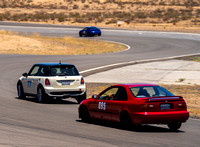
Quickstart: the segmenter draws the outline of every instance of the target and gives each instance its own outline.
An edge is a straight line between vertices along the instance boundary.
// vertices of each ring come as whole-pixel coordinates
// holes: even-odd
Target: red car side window
[[[115,96],[115,100],[127,100],[128,98],[127,97],[127,93],[125,88],[124,87],[120,87],[116,95]]]
[[[99,96],[99,99],[104,100],[127,100],[127,93],[125,88],[123,87],[115,87],[111,88],[106,91]]]
[[[113,100],[118,91],[119,87],[114,87],[112,88],[111,88],[102,93],[99,97],[99,99],[104,100]]]

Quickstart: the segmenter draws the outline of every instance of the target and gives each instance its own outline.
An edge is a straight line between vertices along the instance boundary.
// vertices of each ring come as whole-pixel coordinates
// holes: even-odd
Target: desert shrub
[[[98,0],[92,0],[92,2],[96,3],[100,3],[100,1]]]
[[[3,21],[3,14],[0,14],[0,21]]]
[[[154,10],[156,11],[150,12],[149,17],[152,18],[162,18],[163,13],[162,15],[163,11],[158,8],[159,9]]]
[[[143,19],[147,18],[147,16],[145,12],[136,12],[135,15],[136,18]]]
[[[199,6],[200,5],[200,1],[189,0],[185,0],[184,4],[186,8],[187,7],[188,9],[188,7]]]
[[[105,2],[110,3],[114,3],[116,1],[114,0],[108,0]]]
[[[19,15],[13,15],[12,18],[12,20],[17,21],[20,19]]]
[[[192,10],[188,9],[190,10],[186,9],[181,9],[180,11],[180,15],[182,20],[187,20],[192,18]]]
[[[139,23],[147,23],[148,21],[144,19],[136,21]]]
[[[200,9],[197,9],[196,12],[196,17],[199,18],[200,16]]]
[[[104,21],[104,18],[103,17],[99,17],[95,19],[95,23],[100,23]]]
[[[7,20],[10,20],[11,16],[11,13],[8,11],[7,11],[3,14],[3,18]]]
[[[76,0],[74,0],[63,0],[66,2],[72,2]]]
[[[89,8],[89,5],[84,5],[84,8],[87,9]]]
[[[48,19],[48,14],[45,12],[36,12],[36,14],[34,14],[34,18],[38,20],[43,20]]]
[[[159,5],[165,5],[167,4],[163,1],[161,1],[160,0]]]
[[[50,9],[57,9],[58,7],[58,6],[54,4],[50,4],[45,7],[48,7]]]
[[[70,18],[80,18],[80,14],[76,12],[75,13],[71,12],[68,14]]]
[[[73,9],[78,9],[79,7],[79,6],[75,4],[73,7]]]
[[[200,24],[200,20],[195,19],[191,21],[194,25],[199,25]]]
[[[171,8],[167,9],[167,12],[164,13],[163,17],[163,21],[165,21],[166,22],[172,20],[170,19],[175,19],[176,17],[176,20],[179,16],[179,15],[178,11]]]
[[[85,3],[86,0],[81,0],[82,3]]]
[[[86,19],[82,18],[77,18],[76,17],[75,22],[81,23],[85,23],[90,22]]]
[[[65,20],[65,14],[61,13],[58,15],[58,21],[60,22],[64,22]]]
[[[111,24],[115,23],[116,25],[117,21],[118,20],[112,19],[107,22],[105,23],[107,24]]]
[[[123,12],[119,11],[121,12],[115,12],[113,13],[114,17],[121,18],[127,18],[131,16],[131,13]]]
[[[60,9],[64,9],[67,10],[69,8],[66,6],[60,6]]]

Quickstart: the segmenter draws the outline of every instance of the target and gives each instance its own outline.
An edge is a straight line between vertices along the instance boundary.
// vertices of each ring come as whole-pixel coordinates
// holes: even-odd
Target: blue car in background
[[[80,37],[85,36],[97,36],[95,35],[101,36],[101,30],[99,28],[95,27],[85,27],[84,29],[79,32],[79,35]]]

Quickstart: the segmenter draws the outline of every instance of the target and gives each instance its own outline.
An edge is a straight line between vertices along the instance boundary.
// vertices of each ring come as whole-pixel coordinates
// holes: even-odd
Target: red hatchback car
[[[186,102],[184,100],[181,96],[175,96],[171,93],[165,89],[157,85],[153,84],[120,84],[114,85],[109,87],[97,95],[93,95],[92,98],[84,100],[79,106],[79,117],[84,121],[88,121],[92,118],[120,122],[123,126],[127,126],[141,124],[167,124],[170,129],[175,131],[180,128],[182,123],[186,121],[189,117],[189,113],[187,110]]]

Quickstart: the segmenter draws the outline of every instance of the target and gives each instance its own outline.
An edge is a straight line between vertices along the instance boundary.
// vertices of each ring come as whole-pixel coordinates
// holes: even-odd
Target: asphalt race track
[[[36,103],[35,99],[31,98],[24,100],[17,99],[16,86],[17,80],[23,73],[28,71],[33,64],[39,62],[56,62],[60,61],[75,64],[81,72],[82,71],[101,66],[124,62],[161,58],[200,53],[200,35],[180,33],[148,32],[140,31],[118,30],[103,28],[101,37],[93,37],[90,39],[100,39],[124,43],[132,47],[128,50],[123,52],[92,55],[58,56],[13,55],[0,55],[0,97],[1,101],[0,106],[0,146],[11,147],[57,147],[70,146],[93,147],[99,146],[112,147],[116,146],[145,147],[154,147],[159,146],[166,147],[170,146],[177,147],[197,147],[200,143],[200,120],[194,119],[190,119],[181,127],[180,131],[174,132],[170,132],[166,126],[149,125],[145,126],[139,131],[133,130],[122,130],[118,124],[105,122],[84,123],[79,120],[78,115],[78,105],[75,100],[69,100],[58,102],[53,100],[47,104],[42,104]],[[27,34],[36,32],[48,36],[71,36],[78,37],[78,32],[81,27],[75,27],[55,25],[42,25],[10,23],[6,23],[0,22],[0,30],[9,30]]]

